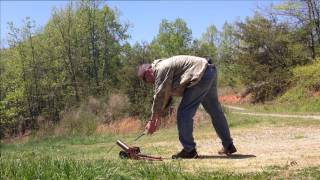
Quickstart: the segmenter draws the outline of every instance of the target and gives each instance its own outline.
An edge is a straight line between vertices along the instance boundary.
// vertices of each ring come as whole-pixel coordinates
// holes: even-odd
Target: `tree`
[[[239,39],[235,36],[236,28],[235,26],[226,22],[225,22],[221,33],[220,36],[220,43],[218,49],[218,63],[220,67],[220,72],[221,82],[228,86],[235,87],[239,78],[238,66],[236,62],[237,47],[239,46]]]
[[[71,85],[73,88],[75,100],[78,102],[80,101],[79,82],[78,77],[79,73],[79,63],[75,62],[80,58],[76,58],[76,46],[77,46],[76,42],[79,42],[79,37],[76,33],[75,23],[76,19],[75,14],[73,8],[72,1],[65,10],[58,11],[58,10],[54,11],[52,18],[52,24],[58,33],[60,37],[55,41],[60,43],[61,51],[63,58],[64,66],[69,75],[67,77],[70,81]]]
[[[119,13],[111,9],[107,6],[104,6],[99,15],[101,24],[99,31],[101,39],[100,48],[102,52],[100,53],[100,57],[102,61],[101,67],[103,67],[102,74],[103,79],[107,81],[111,81],[116,83],[120,81],[117,78],[117,69],[121,67],[123,63],[122,61],[123,57],[122,52],[127,48],[128,44],[126,41],[129,37],[129,35],[127,32],[130,24],[121,24],[119,18]]]
[[[91,43],[88,43],[89,56],[89,60],[92,61],[90,71],[89,71],[93,78],[97,89],[99,86],[99,76],[98,78],[99,70],[98,66],[99,64],[99,54],[100,52],[98,48],[98,41],[99,37],[97,21],[97,14],[99,9],[97,8],[99,4],[98,3],[97,1],[83,1],[81,5],[81,9],[82,7],[86,13],[87,18],[86,19],[88,26],[87,24],[88,33],[87,31],[88,37],[87,41]]]
[[[253,97],[256,102],[270,100],[276,96],[284,92],[288,86],[288,78],[291,75],[290,68],[304,63],[308,60],[302,53],[303,49],[296,52],[298,44],[292,41],[291,32],[289,26],[285,23],[278,22],[277,19],[267,19],[258,14],[257,14],[252,18],[247,18],[246,22],[242,23],[240,21],[237,25],[239,29],[236,33],[236,37],[239,38],[240,42],[237,57],[237,63],[241,66],[240,71],[244,84],[253,88]]]
[[[211,25],[207,28],[206,32],[203,33],[201,38],[200,41],[204,43],[208,44],[214,47],[215,45],[216,47],[219,43],[219,36],[218,36],[219,34],[216,27],[214,26],[216,25]]]
[[[318,0],[304,0],[306,1],[298,0],[291,0],[279,5],[274,7],[271,13],[286,19],[296,30],[295,40],[305,43],[309,49],[312,58],[314,59],[318,55],[317,48],[319,47],[320,41],[320,8]]]
[[[18,59],[14,59],[7,63],[14,67],[7,71],[9,79],[12,74],[11,69],[16,70],[15,79],[8,87],[15,87],[11,89],[9,88],[4,99],[6,105],[5,106],[8,110],[5,116],[9,121],[18,123],[21,127],[19,130],[13,130],[23,132],[27,129],[34,128],[36,127],[36,117],[40,115],[43,98],[40,96],[43,94],[40,82],[41,77],[43,74],[43,65],[40,56],[40,52],[41,44],[38,37],[36,37],[35,23],[31,19],[27,17],[24,22],[23,27],[19,28],[15,27],[12,23],[9,24],[10,30],[9,37],[9,41],[11,49],[9,52],[13,57]]]
[[[173,22],[169,22],[169,21],[165,19],[160,23],[159,30],[158,34],[151,44],[152,48],[152,49],[156,49],[159,50],[161,58],[162,57],[167,57],[175,55],[184,54],[188,54],[190,51],[190,49],[192,41],[192,32],[187,26],[186,22],[179,18]]]
[[[217,52],[218,36],[218,32],[215,26],[213,25],[212,25],[207,28],[206,32],[203,33],[201,38],[198,41],[197,39],[193,41],[192,50],[192,54],[197,56],[204,57],[210,57],[213,61],[213,63],[217,64]]]
[[[121,78],[121,88],[124,93],[128,95],[129,101],[131,105],[129,109],[131,115],[135,116],[139,116],[145,119],[149,117],[152,103],[153,95],[153,89],[148,85],[144,83],[136,76],[137,70],[138,65],[144,63],[151,63],[155,58],[158,54],[152,54],[150,47],[147,43],[140,44],[136,43],[133,47],[128,48],[124,57],[126,63],[120,70],[119,74],[122,74],[122,76],[118,76]]]
[[[100,6],[104,2],[88,1],[76,2],[75,6],[72,1],[64,8],[53,10],[52,16],[47,24],[41,30],[36,30],[35,24],[27,17],[24,26],[20,28],[16,27],[11,23],[10,28],[9,48],[5,50],[1,49],[0,76],[1,80],[0,93],[0,114],[1,118],[0,129],[6,126],[6,133],[11,134],[19,133],[26,129],[34,129],[37,125],[36,119],[40,116],[44,117],[48,121],[57,122],[60,118],[60,111],[80,104],[82,100],[91,95],[96,96],[104,96],[114,88],[116,88],[119,79],[119,68],[123,66],[123,48],[127,48],[128,44],[124,41],[128,38],[127,31],[128,25],[120,23],[115,11],[106,6]]]

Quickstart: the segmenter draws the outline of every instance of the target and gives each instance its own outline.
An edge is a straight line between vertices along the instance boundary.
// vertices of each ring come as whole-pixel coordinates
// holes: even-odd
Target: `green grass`
[[[172,145],[179,144],[177,134],[176,127],[171,128],[163,129],[151,137],[146,136],[133,143],[131,142],[138,134],[122,135],[103,135],[48,137],[40,138],[35,137],[24,143],[4,144],[0,146],[1,150],[0,165],[1,172],[0,179],[272,179],[280,177],[299,179],[305,179],[306,176],[310,179],[320,179],[320,166],[314,167],[308,167],[297,170],[293,170],[287,167],[274,167],[264,168],[262,171],[249,173],[236,173],[229,170],[195,167],[190,170],[185,165],[190,165],[191,161],[167,160],[163,162],[151,162],[124,160],[119,160],[118,155],[119,149],[116,145],[109,153],[107,151],[115,144],[116,139],[122,139],[127,143],[143,147],[143,153],[149,154],[160,155],[167,158],[179,148]],[[272,127],[287,126],[320,126],[319,121],[315,120],[310,120],[306,121],[298,119],[260,117],[252,117],[244,115],[233,114],[227,111],[231,131],[264,126]],[[195,129],[195,138],[212,138],[212,129],[211,122],[205,118]],[[163,145],[156,144],[156,143],[167,143]]]
[[[296,171],[290,171],[285,167],[272,167],[262,172],[252,173],[237,173],[218,171],[207,172],[199,170],[195,173],[185,172],[178,163],[171,163],[167,162],[163,163],[123,160],[110,160],[106,159],[94,160],[77,160],[70,158],[55,158],[50,156],[31,154],[22,154],[8,157],[0,156],[1,179],[268,179],[278,177],[285,173],[287,178],[302,179],[309,177],[309,179],[316,179],[320,178],[320,168],[318,167],[307,168]]]

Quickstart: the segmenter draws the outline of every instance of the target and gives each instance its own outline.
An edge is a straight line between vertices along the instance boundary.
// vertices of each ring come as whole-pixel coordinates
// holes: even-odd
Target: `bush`
[[[296,85],[299,85],[312,91],[319,91],[320,83],[320,59],[317,59],[317,61],[311,64],[305,66],[301,66],[294,69],[293,72],[292,82],[296,83]]]
[[[293,69],[293,76],[290,78],[291,88],[277,100],[281,103],[288,104],[287,110],[307,112],[319,112],[320,98],[319,94],[320,90],[318,88],[320,84],[320,71],[319,73],[320,66],[320,62],[318,59],[317,61],[308,65],[297,67]]]
[[[56,128],[55,133],[57,135],[89,135],[94,133],[96,129],[98,122],[97,116],[83,107],[76,110],[71,110],[64,113],[63,117],[59,123],[58,127]]]
[[[127,115],[128,115],[129,107],[129,100],[127,96],[123,94],[119,93],[115,93],[111,94],[104,109],[103,116],[103,122],[109,123],[119,119]]]
[[[62,114],[62,118],[59,123],[55,131],[55,135],[89,135],[95,133],[99,124],[105,123],[110,124],[118,120],[119,120],[128,115],[129,104],[128,99],[125,95],[118,93],[112,93],[105,101],[104,98],[97,99],[91,96],[87,100],[82,103],[80,107],[75,107],[67,111]],[[103,102],[106,101],[106,103]],[[108,127],[108,125],[105,126]]]
[[[237,52],[237,62],[241,68],[240,69],[240,74],[245,85],[250,86],[254,102],[262,102],[270,100],[286,91],[288,87],[289,79],[292,75],[290,70],[298,65],[304,64],[310,60],[304,53],[303,46],[299,43],[292,40],[292,34],[288,25],[276,19],[267,19],[258,14],[257,14],[252,18],[248,18],[246,22],[237,24],[239,28],[235,35],[240,39],[241,43]],[[302,47],[300,49],[296,47]]]
[[[320,62],[318,59],[317,61],[311,64],[304,66],[300,66],[294,69],[293,70],[293,75],[290,80],[292,85],[292,88],[281,97],[280,100],[285,101],[294,101],[303,99],[308,97],[312,97],[312,94],[316,92],[320,91],[319,86],[320,88],[320,70],[319,72],[320,66]]]

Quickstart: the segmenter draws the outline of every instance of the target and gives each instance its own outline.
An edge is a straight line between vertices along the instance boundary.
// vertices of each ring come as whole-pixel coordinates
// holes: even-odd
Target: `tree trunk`
[[[73,55],[71,49],[72,48],[71,37],[71,13],[72,9],[71,8],[72,4],[69,5],[68,14],[68,18],[67,22],[68,22],[66,31],[67,37],[66,36],[64,32],[61,23],[62,23],[61,16],[60,18],[58,14],[57,17],[60,21],[57,20],[57,19],[53,22],[59,31],[62,39],[62,45],[64,49],[64,57],[65,55],[64,62],[66,67],[71,78],[70,77],[72,87],[75,94],[75,98],[78,103],[80,100],[79,92],[78,83],[76,75],[76,68],[74,63],[73,62]]]
[[[103,76],[103,77],[105,81],[108,77],[108,57],[109,53],[108,44],[108,36],[109,34],[108,27],[109,29],[108,24],[108,19],[107,19],[108,17],[106,13],[104,15],[104,32],[105,36],[104,41],[104,59]]]
[[[93,1],[92,7],[89,7],[89,19],[88,17],[90,28],[90,38],[92,53],[90,53],[92,57],[93,63],[93,73],[96,85],[96,87],[99,87],[98,70],[98,55],[99,57],[97,46],[97,38],[95,22],[95,13],[96,5]]]
[[[309,27],[308,28],[310,36],[310,45],[309,45],[311,50],[312,56],[312,57],[314,60],[316,56],[315,45],[315,38],[313,32],[314,25],[313,14],[312,16],[313,12],[312,3],[311,1],[313,0],[308,0],[307,3],[308,7],[308,11],[309,25],[308,23]]]

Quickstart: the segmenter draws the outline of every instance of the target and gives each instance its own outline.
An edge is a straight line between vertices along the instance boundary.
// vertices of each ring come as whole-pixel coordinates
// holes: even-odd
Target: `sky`
[[[238,19],[243,20],[248,16],[252,16],[256,7],[263,7],[282,2],[279,0],[234,0],[220,1],[216,0],[208,1],[177,1],[106,1],[106,4],[113,8],[117,8],[120,13],[120,21],[124,23],[130,23],[131,25],[129,31],[131,37],[128,41],[132,44],[136,42],[150,42],[157,35],[160,23],[163,18],[172,21],[177,18],[181,18],[186,22],[188,27],[192,30],[192,34],[194,38],[199,38],[205,32],[206,28],[213,24],[221,31],[223,24],[227,21],[231,23]],[[58,0],[54,1],[5,1],[1,0],[0,3],[1,9],[0,13],[1,17],[1,34],[0,38],[1,42],[1,47],[7,47],[8,27],[6,22],[13,22],[17,27],[21,26],[25,17],[29,17],[36,22],[36,27],[43,27],[51,16],[52,7],[64,7],[69,1]]]

